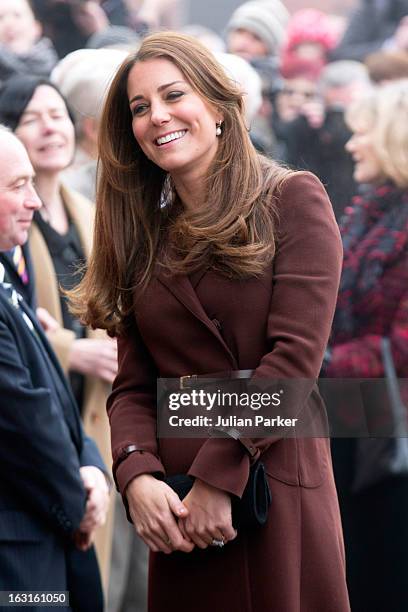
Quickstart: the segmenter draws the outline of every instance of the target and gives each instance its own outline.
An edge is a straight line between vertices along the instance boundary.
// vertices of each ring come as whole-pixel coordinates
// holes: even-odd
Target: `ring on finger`
[[[219,539],[213,538],[211,544],[212,546],[221,548],[224,547],[225,543],[224,539]]]

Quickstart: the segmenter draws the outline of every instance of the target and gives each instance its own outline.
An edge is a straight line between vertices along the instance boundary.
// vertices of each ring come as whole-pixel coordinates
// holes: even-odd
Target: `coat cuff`
[[[114,476],[117,487],[123,498],[125,498],[125,491],[130,482],[136,477],[142,474],[153,474],[161,476],[164,476],[165,470],[160,460],[154,455],[145,451],[137,451],[130,454],[125,460],[121,462],[116,471]]]
[[[242,496],[249,477],[250,459],[248,454],[242,444],[238,441],[234,439],[216,438],[209,438],[200,449],[189,470],[188,474],[205,482],[210,485],[225,491],[238,497]]]

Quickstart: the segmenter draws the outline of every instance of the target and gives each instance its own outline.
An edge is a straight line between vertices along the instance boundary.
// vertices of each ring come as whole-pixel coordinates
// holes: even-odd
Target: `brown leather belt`
[[[209,373],[205,374],[194,374],[182,376],[179,379],[179,389],[187,389],[192,388],[197,385],[198,381],[203,380],[202,379],[210,381],[221,380],[248,379],[252,377],[254,370],[250,369],[245,370],[235,370]]]
[[[179,378],[179,386],[180,390],[189,389],[199,385],[201,380],[211,381],[212,385],[216,381],[229,380],[250,379],[254,372],[253,368],[244,370],[238,370],[222,371],[197,375],[197,374],[186,375]],[[233,428],[226,428],[221,427],[210,429],[209,433],[216,436],[229,437],[234,439],[240,442],[248,453],[253,463],[259,458],[260,452],[251,439],[242,437],[240,430]]]

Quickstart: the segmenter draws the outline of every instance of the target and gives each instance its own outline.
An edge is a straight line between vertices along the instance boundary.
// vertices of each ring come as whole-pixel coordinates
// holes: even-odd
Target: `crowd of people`
[[[219,32],[188,22],[184,0],[0,0],[0,511],[0,591],[69,591],[72,612],[139,612],[231,610],[262,612],[405,612],[408,608],[408,527],[408,465],[386,471],[373,439],[312,437],[244,437],[236,430],[207,438],[159,439],[156,428],[157,378],[177,379],[182,390],[186,377],[226,377],[253,382],[280,378],[311,381],[297,397],[303,416],[325,425],[326,413],[316,379],[384,379],[384,340],[388,341],[396,377],[405,378],[408,371],[408,21],[408,0],[358,0],[348,17],[308,8],[290,13],[283,0],[250,0],[239,5]],[[262,460],[272,498],[267,524],[247,532],[232,523],[232,501],[242,497],[255,462]],[[166,482],[167,475],[189,474],[192,488],[183,499]],[[362,456],[369,470],[383,474],[370,480],[361,471]]]

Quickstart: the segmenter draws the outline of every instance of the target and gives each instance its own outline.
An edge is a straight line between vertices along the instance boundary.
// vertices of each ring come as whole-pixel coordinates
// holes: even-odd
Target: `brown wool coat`
[[[35,276],[36,292],[38,305],[46,308],[61,326],[56,332],[48,334],[48,338],[56,354],[63,369],[67,373],[69,353],[72,343],[75,339],[75,333],[63,327],[59,288],[54,266],[46,243],[37,225],[33,223],[30,231],[29,244]],[[112,461],[110,445],[109,425],[105,409],[106,399],[110,390],[110,385],[99,378],[92,376],[87,376],[85,380],[83,415],[84,430],[96,443],[107,468],[110,469]],[[88,259],[92,246],[92,236],[94,216],[94,209],[92,203],[77,192],[62,186],[61,194],[68,213],[78,232],[84,254]],[[104,585],[107,588],[109,572],[113,523],[113,502],[105,525],[97,531],[95,544]],[[89,338],[102,338],[106,335],[100,330],[89,330],[87,334]]]
[[[341,265],[341,241],[327,195],[318,180],[310,173],[298,173],[285,182],[279,202],[280,219],[277,252],[273,263],[262,278],[234,282],[208,270],[194,290],[188,277],[155,277],[138,306],[133,327],[126,337],[119,339],[119,372],[108,405],[111,424],[114,460],[126,445],[135,444],[147,452],[130,454],[116,469],[116,479],[122,493],[132,478],[142,473],[157,472],[172,474],[186,472],[228,492],[241,496],[245,487],[250,463],[243,445],[232,439],[155,439],[156,378],[241,369],[255,369],[255,377],[314,378],[318,375],[334,312]],[[273,498],[267,525],[251,532],[243,532],[221,550],[209,550],[198,555],[152,554],[150,567],[149,612],[348,612],[349,606],[345,582],[344,553],[339,512],[332,472],[328,439],[298,439],[256,438],[256,443],[267,471]],[[304,412],[312,412],[324,421],[324,408],[311,383],[304,397]]]

